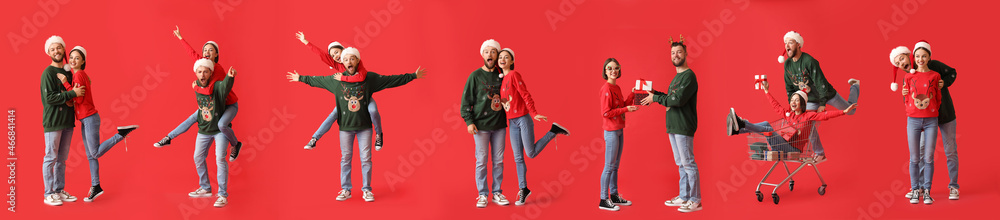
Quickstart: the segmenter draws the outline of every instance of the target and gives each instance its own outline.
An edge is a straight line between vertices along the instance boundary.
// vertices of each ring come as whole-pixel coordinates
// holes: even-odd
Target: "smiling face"
[[[213,73],[213,71],[207,67],[203,66],[199,66],[196,70],[195,72],[199,85],[203,86],[207,86],[209,80]]]
[[[357,67],[360,61],[355,55],[351,54],[346,56],[347,62],[343,63],[349,74],[355,74],[357,70]]]
[[[508,70],[512,70],[513,68],[514,62],[513,58],[509,52],[505,50],[500,52],[498,57],[498,66],[503,69]]]
[[[485,47],[481,54],[483,58],[484,62],[484,66],[488,69],[494,69],[496,66],[496,62],[498,58],[498,49],[491,46],[487,46],[489,47]]]
[[[217,62],[218,54],[218,48],[215,47],[214,44],[205,44],[203,48],[203,57],[209,59],[214,61],[212,62]]]
[[[901,69],[908,71],[911,67],[911,60],[910,62],[909,54],[900,54],[895,57],[893,62],[895,66]]]
[[[785,41],[785,49],[787,53],[789,58],[797,56],[798,53],[800,53],[801,46],[798,42],[791,38],[786,38]]]
[[[604,73],[608,80],[615,80],[620,77],[620,69],[621,71],[619,64],[616,62],[609,62],[605,65],[604,72]]]
[[[328,51],[330,56],[334,59],[335,62],[340,63],[341,61],[340,53],[341,53],[343,49],[334,47]]]
[[[76,70],[81,70],[86,62],[82,54],[79,50],[74,50],[70,53],[68,62],[71,67]]]
[[[687,53],[686,55],[686,50],[683,46],[679,45],[675,46],[671,46],[671,60],[672,62],[675,67],[679,67],[685,65],[686,59]]]
[[[63,45],[58,43],[54,43],[50,45],[49,44],[49,48],[47,48],[47,54],[49,55],[53,62],[57,62],[58,63],[63,62],[65,54],[65,49]]]
[[[802,101],[801,97],[797,94],[795,95],[793,95],[791,99],[789,104],[792,111],[797,112],[798,112],[802,111],[803,106],[801,106]]]
[[[926,49],[921,47],[921,48],[916,49],[914,53],[914,60],[918,68],[926,68],[928,63],[930,60],[930,54]]]

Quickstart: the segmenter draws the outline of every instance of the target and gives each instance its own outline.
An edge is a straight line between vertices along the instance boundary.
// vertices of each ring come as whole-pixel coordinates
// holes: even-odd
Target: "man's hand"
[[[419,65],[415,73],[417,79],[421,79],[426,77],[426,69],[422,69]]]
[[[81,86],[80,84],[75,84],[72,90],[76,95],[76,97],[83,97],[85,94],[85,86]]]
[[[303,32],[300,31],[296,33],[296,39],[297,39],[305,45],[308,45],[309,43],[305,38]]]
[[[944,83],[945,84],[943,80],[939,80],[938,85],[938,87],[939,89],[944,87]]]
[[[475,124],[472,124],[468,125],[467,129],[470,134],[475,134],[479,131],[478,130]]]
[[[175,24],[176,29],[173,32],[174,36],[176,36],[179,40],[183,40],[182,36],[181,35],[179,30],[179,26],[176,26]]]
[[[293,70],[293,72],[288,72],[285,78],[289,80],[289,82],[300,82],[300,75],[296,72],[298,71]]]
[[[642,99],[640,103],[642,105],[648,105],[654,102],[653,101],[654,94],[650,91],[648,96]]]
[[[903,90],[902,88],[901,92],[903,96],[909,95],[908,94],[909,91],[907,86],[904,82],[903,86]]]
[[[817,113],[824,112],[825,110],[825,105],[822,105],[818,107],[816,111]]]
[[[227,76],[231,77],[235,77],[237,73],[237,71],[231,66],[228,71]]]

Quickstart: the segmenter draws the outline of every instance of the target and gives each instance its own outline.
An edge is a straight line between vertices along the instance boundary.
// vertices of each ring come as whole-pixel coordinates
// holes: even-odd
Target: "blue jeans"
[[[49,132],[44,132],[45,146],[45,155],[43,159],[43,177],[45,196],[59,192],[65,189],[65,162],[68,156],[73,128],[66,128],[66,129]]]
[[[227,189],[228,175],[228,165],[226,159],[228,157],[227,153],[228,141],[223,133],[220,132],[214,135],[198,134],[196,139],[194,155],[194,161],[199,179],[199,184],[202,189],[211,192],[211,186],[209,180],[206,160],[210,145],[214,139],[217,171],[218,191],[218,195],[224,197],[228,197]]]
[[[92,181],[91,185],[95,186],[100,184],[99,169],[99,164],[98,159],[106,153],[115,145],[125,138],[120,135],[116,134],[99,144],[100,136],[99,131],[101,124],[101,120],[99,114],[96,113],[80,120],[81,124],[80,128],[81,132],[82,140],[85,146],[88,160],[90,168],[90,172]]]
[[[675,162],[678,167],[680,176],[679,181],[679,193],[678,197],[685,201],[697,202],[701,201],[699,172],[693,153],[693,137],[679,134],[668,134]]]
[[[312,137],[318,139],[319,139],[332,128],[333,124],[338,120],[339,116],[339,110],[335,107],[325,120],[322,123]],[[382,134],[381,123],[381,119],[380,114],[377,109],[377,106],[374,100],[371,100],[368,105],[368,110],[370,114],[372,122],[372,128],[376,134]]]
[[[235,146],[238,141],[235,137],[232,129],[229,125],[235,117],[238,111],[238,103],[233,103],[235,104],[225,106],[227,107],[223,114],[219,119],[218,126],[221,132],[227,136],[225,137],[231,145]],[[198,115],[198,111],[197,110],[167,135],[168,138],[173,139],[180,135],[184,133],[196,123]]]
[[[939,124],[939,132],[941,133],[943,146],[946,158],[947,158],[947,167],[950,179],[949,187],[959,189],[958,180],[958,172],[959,166],[957,153],[956,134],[956,119],[950,122]],[[923,137],[920,140],[920,152],[924,150],[925,141]],[[923,162],[922,159],[917,167],[921,167],[920,172],[922,176],[923,170]]]
[[[530,158],[535,158],[557,134],[548,131],[539,141],[534,142],[534,131],[533,122],[531,116],[527,114],[514,119],[509,119],[510,135],[510,139],[517,171],[518,181],[519,188],[527,188],[526,174],[527,170],[524,160],[524,153]]]
[[[911,189],[931,189],[932,179],[934,169],[933,165],[935,142],[937,136],[938,124],[937,117],[923,118],[919,118],[907,117],[907,136],[910,155],[909,164],[909,170],[911,181]],[[922,149],[920,147],[920,142],[931,143]]]
[[[351,177],[352,167],[353,149],[355,138],[357,138],[360,157],[362,164],[363,190],[371,191],[372,159],[371,149],[372,129],[364,129],[366,130],[348,131],[340,131],[341,163],[340,161],[341,169],[340,176],[342,189],[349,191],[352,189]]]
[[[781,136],[776,133],[772,133],[772,135],[766,137],[768,144],[772,146],[772,150],[776,151],[793,152],[801,152],[801,150],[794,147],[789,143]],[[762,132],[773,132],[773,127],[767,121],[753,124],[745,121],[745,127],[739,130],[737,134],[754,133],[760,134],[763,136]]]
[[[836,109],[843,110],[853,104],[857,103],[859,98],[860,86],[856,84],[850,86],[850,91],[847,101],[839,93],[831,99],[826,102],[823,106],[830,105]],[[815,154],[822,156],[825,156],[825,152],[819,137],[818,132],[819,121],[816,121],[810,135],[810,142],[813,147]],[[806,110],[817,110],[820,105],[818,103],[808,102],[806,104]],[[848,111],[847,115],[852,115],[855,113],[856,109]]]
[[[493,130],[480,130],[473,135],[475,143],[476,171],[475,175],[477,187],[479,194],[485,196],[491,192],[486,189],[487,179],[487,174],[486,163],[489,158],[492,162],[492,172],[493,176],[492,193],[502,193],[501,186],[503,175],[504,140],[506,129],[502,129]]]
[[[608,199],[608,192],[610,189],[610,194],[618,194],[618,170],[622,153],[624,140],[623,133],[623,129],[618,130],[610,131],[604,131],[604,137],[606,146],[605,157],[605,164],[601,176],[601,191],[600,200]]]

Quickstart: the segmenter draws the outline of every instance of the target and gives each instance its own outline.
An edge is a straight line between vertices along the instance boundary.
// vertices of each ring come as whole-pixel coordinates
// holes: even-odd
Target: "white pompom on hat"
[[[197,70],[198,68],[203,66],[208,68],[209,70],[214,72],[214,63],[212,60],[205,58],[201,58],[195,62],[193,67],[193,71],[197,72]]]
[[[45,46],[44,50],[46,54],[48,54],[48,50],[51,45],[57,43],[63,45],[65,48],[65,44],[63,40],[60,36],[54,35],[53,35],[45,41]]]
[[[501,48],[500,44],[495,40],[494,39],[491,39],[484,41],[481,46],[481,48],[478,53],[481,54],[482,54],[484,50],[488,47],[492,47],[498,50],[498,53]]]
[[[328,51],[335,47],[335,46],[339,46],[340,48],[344,48],[344,46],[340,43],[336,41],[333,42],[328,45]]]
[[[359,50],[353,47],[346,47],[341,53],[341,63],[345,63],[350,60],[349,59],[349,55],[353,55],[359,60],[361,60],[361,58]]]
[[[778,62],[780,63],[784,63],[786,60],[787,50],[783,50],[782,56],[781,54],[778,58]]]

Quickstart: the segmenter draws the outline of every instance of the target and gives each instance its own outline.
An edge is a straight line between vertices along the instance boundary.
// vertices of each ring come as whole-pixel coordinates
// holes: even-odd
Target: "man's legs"
[[[196,139],[193,158],[196,168],[197,174],[199,177],[199,185],[201,189],[211,192],[211,187],[208,174],[206,160],[209,148],[214,136],[202,134],[199,133]]]

